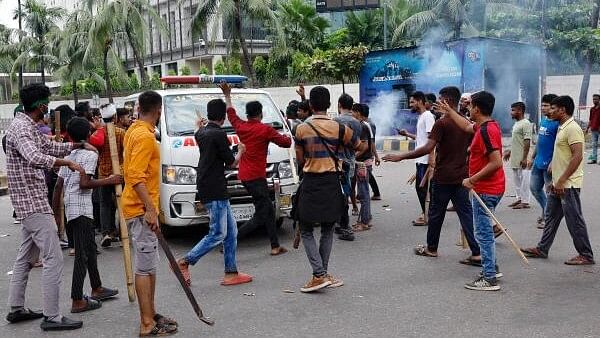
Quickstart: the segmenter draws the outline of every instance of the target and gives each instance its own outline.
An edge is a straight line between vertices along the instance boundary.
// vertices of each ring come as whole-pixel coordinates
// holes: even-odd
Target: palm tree
[[[212,37],[213,42],[216,38],[217,32],[221,30],[222,23],[232,24],[231,35],[226,37],[240,47],[242,51],[242,66],[245,74],[249,76],[253,85],[256,84],[256,76],[252,67],[251,58],[243,31],[243,19],[254,19],[263,20],[276,30],[280,30],[280,26],[273,10],[273,0],[206,0],[199,4],[199,5],[192,22],[192,32],[193,36],[200,36],[207,26],[208,22],[213,18]]]
[[[102,26],[120,34],[124,34],[125,40],[121,38],[119,42],[126,42],[131,46],[135,62],[140,71],[141,83],[145,85],[148,81],[147,73],[144,65],[144,54],[146,50],[146,42],[150,38],[148,28],[148,23],[146,17],[150,18],[157,26],[161,33],[168,34],[167,26],[164,21],[147,0],[88,0],[86,6],[91,13],[96,7],[96,12],[94,19]]]
[[[291,0],[287,2],[279,2],[275,15],[279,23],[281,23],[281,32],[284,35],[277,41],[285,42],[285,49],[289,50],[290,56],[295,51],[301,51],[305,53],[311,53],[315,46],[322,42],[325,35],[325,30],[330,27],[328,20],[318,15],[314,6],[307,3],[303,0]]]
[[[20,42],[0,46],[0,56],[16,55],[11,72],[11,76],[23,66],[40,69],[42,81],[45,83],[45,74],[46,69],[52,69],[55,65],[56,60],[54,56],[47,53],[49,49],[49,38],[59,30],[55,22],[63,16],[65,12],[62,8],[54,7],[49,7],[35,0],[27,0],[19,13],[19,9],[15,10],[15,17],[20,14],[24,20],[25,31],[17,31],[21,39]]]
[[[398,39],[402,37],[418,37],[432,28],[437,27],[445,30],[450,33],[452,38],[458,38],[462,36],[465,29],[472,30],[472,26],[467,16],[470,4],[478,0],[414,0],[410,3],[418,11],[406,19],[396,28],[393,34],[394,39]],[[442,36],[442,40],[451,36]]]
[[[381,10],[366,10],[358,13],[350,12],[346,15],[346,27],[348,31],[348,41],[350,45],[355,46],[361,44],[365,46],[370,50],[383,48],[383,14]]]
[[[104,79],[93,70],[97,67],[92,63],[84,63],[84,56],[88,44],[89,32],[89,24],[92,19],[89,12],[84,10],[75,10],[69,17],[65,23],[65,28],[60,35],[57,35],[55,40],[52,45],[51,51],[58,59],[59,64],[54,74],[64,84],[71,84],[75,105],[78,101],[78,92],[77,81],[83,79],[91,77],[104,86],[106,85]]]

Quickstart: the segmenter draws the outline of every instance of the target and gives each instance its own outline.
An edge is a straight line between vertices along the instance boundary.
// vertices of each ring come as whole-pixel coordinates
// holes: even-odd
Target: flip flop
[[[420,222],[417,220],[418,221],[413,220],[412,223],[413,226],[427,226],[428,224],[424,222]]]
[[[438,257],[438,254],[436,253],[430,252],[426,247],[422,245],[418,245],[418,246],[414,248],[414,253],[419,256],[432,257]]]
[[[87,296],[83,296],[86,301],[86,306],[82,308],[77,308],[79,309],[72,308],[70,312],[73,313],[78,313],[99,309],[102,305],[102,303]]]
[[[247,274],[242,273],[238,273],[236,277],[225,280],[224,278],[220,285],[227,286],[229,286],[242,284],[251,282],[253,279],[253,277]]]
[[[162,315],[158,313],[157,312],[153,318],[156,323],[162,325],[178,326],[178,324],[175,320],[168,317]]]
[[[276,253],[271,252],[270,255],[272,256],[276,256],[284,254],[288,252],[289,251],[285,248],[280,246],[279,248],[278,246],[278,249]]]
[[[482,267],[482,263],[481,260],[475,260],[470,256],[458,262],[461,264],[473,266],[480,267]]]
[[[142,333],[140,332],[139,336],[142,337],[161,336],[165,336],[175,334],[178,330],[176,326],[168,325],[164,325],[157,323],[156,324],[152,329],[152,330],[146,333]]]

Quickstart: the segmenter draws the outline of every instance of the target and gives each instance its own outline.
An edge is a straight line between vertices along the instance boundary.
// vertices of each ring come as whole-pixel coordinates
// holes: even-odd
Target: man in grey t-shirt
[[[352,130],[352,140],[351,144],[355,145],[360,136],[362,129],[361,123],[356,119],[352,115],[351,109],[354,102],[352,97],[350,95],[343,93],[338,100],[338,106],[339,116],[334,119],[337,122]],[[340,158],[343,162],[342,170],[344,174],[343,189],[346,200],[350,197],[352,188],[351,187],[351,180],[354,175],[355,159],[355,147],[345,147],[343,151],[343,156]],[[335,232],[341,235],[338,237],[343,240],[352,241],[354,240],[354,235],[349,223],[349,216],[348,214],[349,208],[346,203],[346,211],[342,211],[342,215],[339,224],[340,226],[335,228]]]

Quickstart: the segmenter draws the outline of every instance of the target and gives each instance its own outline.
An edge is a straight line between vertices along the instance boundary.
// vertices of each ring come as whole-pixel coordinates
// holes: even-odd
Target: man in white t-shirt
[[[403,129],[398,134],[414,139],[416,142],[415,149],[424,146],[428,141],[428,136],[432,129],[435,122],[435,116],[425,108],[426,98],[424,93],[420,91],[416,91],[410,95],[410,108],[419,115],[417,123],[416,134],[412,134]],[[422,182],[426,175],[428,167],[433,167],[434,160],[433,156],[430,154],[419,158],[415,159],[416,165],[416,174],[415,187],[422,211],[422,215],[417,220],[413,221],[413,225],[418,226],[423,226],[427,225],[424,218],[426,197],[428,189],[428,182]]]

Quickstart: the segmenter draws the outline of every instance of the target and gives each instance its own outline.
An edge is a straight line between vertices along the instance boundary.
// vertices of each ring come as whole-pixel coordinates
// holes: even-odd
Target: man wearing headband
[[[44,170],[65,166],[72,170],[84,173],[82,167],[75,162],[58,158],[67,155],[75,148],[95,149],[86,143],[59,143],[51,141],[38,132],[37,124],[47,112],[50,93],[49,88],[42,84],[30,84],[20,90],[20,99],[24,107],[24,113],[18,113],[7,131],[7,172],[10,197],[18,218],[22,223],[22,242],[14,266],[9,288],[9,301],[10,311],[6,318],[11,323],[42,318],[41,330],[57,330],[76,329],[82,327],[82,322],[72,320],[60,315],[59,306],[59,293],[63,268],[63,259],[57,233],[57,227],[47,197],[48,190],[45,181]],[[43,312],[36,312],[24,307],[26,288],[29,273],[38,255],[42,255],[44,263],[42,276]]]

